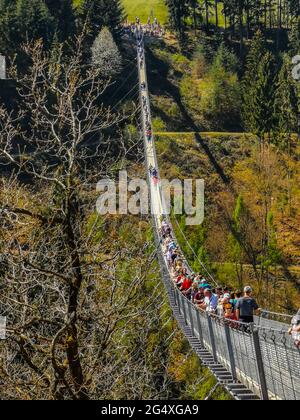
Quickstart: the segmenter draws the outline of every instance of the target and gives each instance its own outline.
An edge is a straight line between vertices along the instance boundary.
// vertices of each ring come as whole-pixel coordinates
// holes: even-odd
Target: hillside
[[[156,17],[161,24],[166,24],[168,17],[168,12],[164,0],[145,0],[147,1],[139,0],[122,0],[128,20],[134,22],[137,15],[143,23],[147,22],[149,16]]]
[[[293,313],[300,304],[299,292],[300,278],[300,251],[299,232],[296,226],[300,217],[299,208],[300,198],[298,185],[300,169],[299,162],[300,151],[297,136],[293,135],[291,143],[292,155],[272,144],[268,150],[268,162],[265,167],[260,167],[260,149],[258,137],[248,132],[243,133],[238,116],[239,112],[235,107],[240,99],[230,99],[231,87],[222,103],[216,104],[213,98],[205,98],[205,94],[215,89],[214,73],[209,74],[210,61],[204,58],[203,50],[190,55],[184,55],[174,40],[169,40],[148,47],[149,80],[154,118],[153,122],[157,139],[162,175],[168,179],[200,178],[205,180],[206,197],[204,225],[197,230],[184,227],[184,219],[178,218],[196,254],[204,258],[220,283],[229,284],[235,288],[241,288],[243,284],[249,283],[253,285],[262,305],[271,310]],[[242,197],[247,214],[243,222],[247,231],[244,241],[249,241],[249,247],[255,250],[255,264],[245,248],[236,253],[231,234],[230,218],[234,215],[238,197]],[[268,211],[273,222],[269,228],[274,238],[273,253],[262,257],[261,242],[265,226],[262,222],[262,205],[266,189],[272,198]],[[194,262],[196,271],[200,269],[199,263],[186,245],[180,231],[177,230],[181,244],[192,262]],[[265,273],[255,277],[254,271],[258,268]],[[259,262],[262,258],[266,260],[262,267]],[[207,112],[203,110],[209,103],[211,104]],[[267,276],[266,284],[261,276]],[[228,77],[232,79],[232,73],[228,73]],[[206,46],[212,55],[211,47]],[[216,107],[213,113],[211,107]]]
[[[286,165],[283,159],[279,161],[275,152],[270,159],[274,162],[270,170],[274,177],[274,198],[273,209],[277,242],[286,265],[282,268],[279,262],[274,266],[270,265],[269,270],[270,277],[268,283],[261,282],[259,278],[255,278],[251,260],[246,254],[241,255],[239,259],[232,259],[231,238],[231,233],[226,216],[234,213],[235,205],[234,197],[222,182],[213,167],[208,157],[194,135],[177,134],[165,136],[161,134],[157,138],[157,146],[162,177],[171,180],[176,178],[183,179],[205,179],[205,220],[203,225],[196,228],[191,228],[184,226],[184,219],[177,215],[177,219],[196,254],[200,259],[204,259],[220,284],[229,285],[235,289],[241,288],[243,284],[249,283],[253,286],[262,306],[271,310],[282,312],[293,312],[300,304],[299,237],[298,232],[294,229],[295,221],[300,219],[300,215],[298,211],[299,195],[294,198],[293,209],[293,218],[289,218],[287,213],[282,212],[281,204],[283,199],[282,195],[276,194],[276,190],[284,191],[284,179],[280,179]],[[252,242],[252,246],[260,252],[259,240],[260,228],[259,220],[261,216],[259,206],[253,204],[253,197],[256,204],[261,201],[260,192],[257,188],[259,181],[255,174],[255,162],[257,154],[254,137],[253,146],[249,146],[249,136],[224,134],[201,135],[203,140],[215,157],[216,161],[221,162],[224,171],[231,179],[235,190],[243,194],[245,206],[251,211],[253,228],[249,227],[247,235],[243,240]],[[193,263],[195,271],[201,270],[199,263],[187,245],[183,236],[175,223],[175,228],[181,245],[189,259]],[[296,178],[292,188],[297,188],[298,178]],[[249,219],[246,223],[251,224]]]
[[[168,11],[166,6],[163,0],[120,0],[123,6],[128,20],[134,22],[137,16],[140,18],[142,23],[147,23],[148,17],[151,16],[157,18],[161,24],[166,24],[168,17]],[[82,0],[73,0],[74,7],[77,7],[81,4]]]

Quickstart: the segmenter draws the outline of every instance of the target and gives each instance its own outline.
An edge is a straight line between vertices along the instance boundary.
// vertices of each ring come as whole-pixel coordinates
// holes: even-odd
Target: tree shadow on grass
[[[182,101],[179,88],[172,83],[168,78],[169,68],[168,64],[154,55],[152,51],[148,47],[147,52],[147,56],[149,87],[150,92],[155,95],[159,95],[168,94],[176,103],[184,120],[186,127],[191,131],[195,133],[195,138],[198,144],[201,146],[215,170],[218,174],[225,185],[231,189],[231,184],[229,176],[227,175],[222,167],[217,160],[206,141],[201,136],[199,133],[199,128],[190,115]]]

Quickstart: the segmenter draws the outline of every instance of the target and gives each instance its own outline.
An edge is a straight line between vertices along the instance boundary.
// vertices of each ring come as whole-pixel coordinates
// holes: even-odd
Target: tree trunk
[[[193,10],[193,14],[194,26],[195,36],[197,33],[197,17],[196,10],[196,6],[194,4]]]
[[[218,18],[218,0],[215,0],[215,25],[218,30],[219,23]]]
[[[266,30],[267,28],[267,0],[265,0],[264,3],[264,24]]]
[[[77,326],[76,327],[77,321],[78,297],[83,280],[83,276],[81,270],[81,261],[77,249],[76,236],[72,226],[72,222],[74,214],[77,211],[72,203],[71,192],[68,198],[68,204],[67,221],[65,227],[66,240],[70,254],[71,262],[74,276],[70,285],[70,291],[68,307],[68,320],[70,324],[68,331],[68,335],[66,344],[67,348],[66,350],[69,368],[77,395],[79,399],[84,400],[88,399],[87,391],[84,386],[84,378],[79,353],[79,348]]]
[[[240,55],[242,55],[243,51],[243,45],[244,41],[243,36],[243,10],[240,6],[239,15],[239,24],[240,40]]]
[[[205,0],[205,11],[206,27],[208,31],[209,25],[209,15],[208,4],[208,0]]]
[[[279,8],[278,13],[279,17],[278,22],[278,26],[280,30],[282,27],[282,0],[279,0],[279,5],[278,3]]]
[[[250,19],[249,6],[249,2],[247,2],[246,18],[247,22],[246,24],[247,30],[247,35],[246,33],[247,39],[248,41],[250,37]]]
[[[276,36],[276,47],[278,53],[280,46],[280,40],[282,24],[282,5],[281,0],[278,0],[278,24]]]

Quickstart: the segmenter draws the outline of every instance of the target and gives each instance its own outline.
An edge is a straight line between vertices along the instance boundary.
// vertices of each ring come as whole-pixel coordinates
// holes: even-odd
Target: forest
[[[230,400],[230,396],[199,360],[174,319],[161,279],[151,217],[146,215],[101,215],[96,212],[97,184],[101,179],[117,180],[120,170],[126,170],[130,178],[146,178],[140,116],[139,87],[135,47],[130,37],[124,36],[124,27],[140,16],[143,25],[156,18],[165,30],[165,37],[145,40],[146,58],[155,139],[162,176],[168,179],[202,178],[205,182],[205,223],[195,227],[186,226],[185,216],[172,215],[175,231],[181,246],[195,272],[200,272],[203,261],[220,283],[239,289],[250,283],[262,308],[292,315],[300,308],[300,146],[299,142],[300,74],[300,5],[298,0],[161,0],[141,2],[130,0],[0,0],[0,56],[5,57],[7,73],[0,81],[0,315],[7,317],[6,340],[0,340],[0,400],[168,400]]]

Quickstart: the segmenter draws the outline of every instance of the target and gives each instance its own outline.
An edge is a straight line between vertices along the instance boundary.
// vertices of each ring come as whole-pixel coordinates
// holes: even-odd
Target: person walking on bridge
[[[299,350],[300,348],[300,308],[297,313],[292,319],[291,326],[288,332],[292,337],[294,341],[295,345]]]
[[[147,141],[150,142],[151,142],[152,138],[152,133],[151,128],[149,128],[151,129],[147,128],[146,133]]]
[[[244,297],[243,297],[239,299],[238,300],[236,304],[236,319],[241,322],[246,323],[253,323],[254,321],[254,314],[259,315],[260,311],[260,309],[256,301],[252,296],[252,289],[249,285],[244,288]]]
[[[202,305],[199,307],[207,312],[215,314],[217,309],[218,301],[218,297],[217,295],[213,293],[211,288],[206,288],[204,291],[204,301]]]

